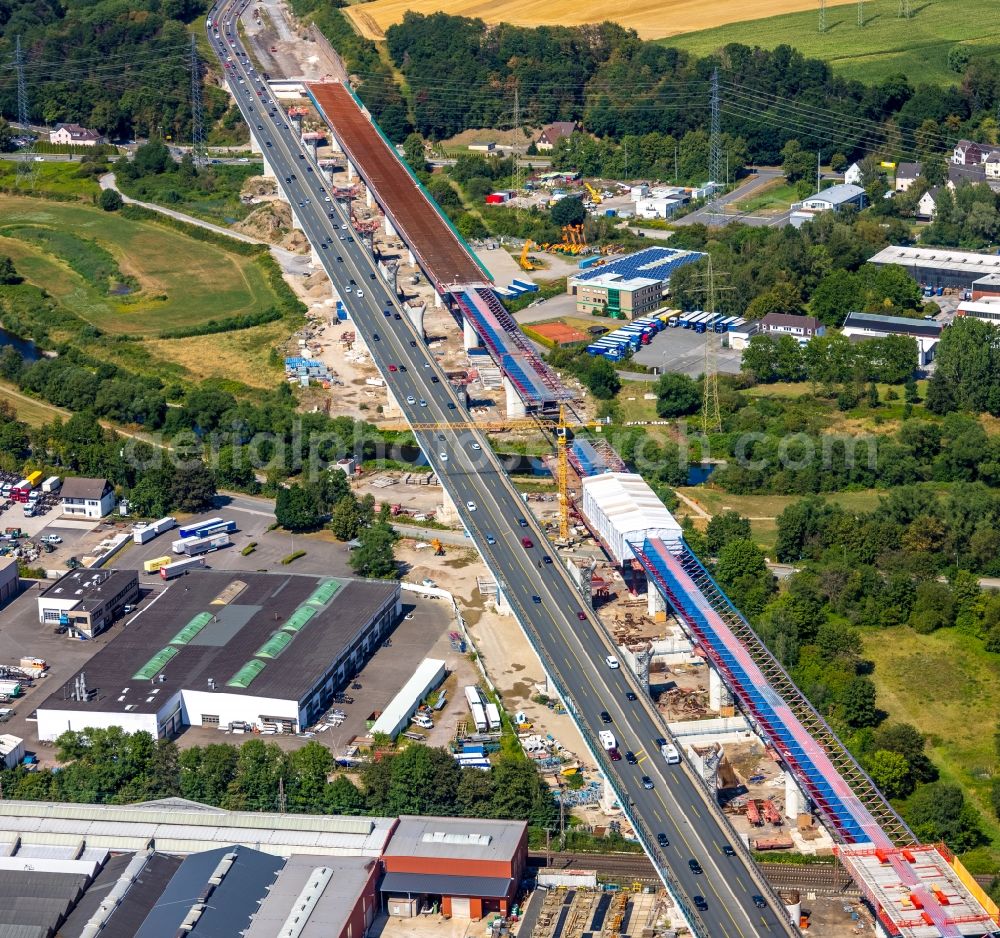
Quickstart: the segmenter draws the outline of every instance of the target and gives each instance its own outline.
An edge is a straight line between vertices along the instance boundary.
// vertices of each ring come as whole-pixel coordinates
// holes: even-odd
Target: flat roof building
[[[456,917],[478,919],[491,912],[508,913],[513,902],[527,861],[527,822],[515,821],[402,816],[383,855],[384,876],[380,889],[390,914],[406,917],[419,914],[424,900],[440,901],[442,914]]]
[[[869,263],[880,265],[894,264],[900,266],[919,283],[935,286],[969,288],[977,280],[990,273],[1000,273],[1000,256],[962,251],[950,248],[888,246],[869,259]]]
[[[108,629],[123,612],[126,606],[137,602],[139,595],[139,580],[137,571],[93,569],[80,567],[67,573],[41,593],[37,600],[39,622],[66,629],[71,637],[93,638]]]
[[[846,337],[865,339],[882,338],[892,335],[911,337],[916,341],[918,354],[916,364],[923,368],[931,360],[943,328],[941,324],[933,320],[918,319],[856,312],[850,312],[845,320],[842,332]]]
[[[67,729],[119,726],[130,732],[145,730],[155,737],[175,735],[183,725],[253,728],[266,732],[297,732],[317,719],[381,643],[401,614],[400,591],[396,582],[349,580],[286,574],[196,570],[174,582],[135,615],[126,628],[38,707],[39,739],[53,739]]]
[[[985,275],[974,281],[972,285],[972,290],[971,299],[975,301],[986,298],[1000,297],[1000,272]]]
[[[567,292],[577,298],[577,311],[591,313],[595,311],[604,312],[614,318],[632,319],[647,315],[659,308],[668,289],[671,274],[680,267],[700,260],[705,254],[690,251],[657,247],[651,247],[623,257],[613,259],[597,267],[582,271],[567,280]]]

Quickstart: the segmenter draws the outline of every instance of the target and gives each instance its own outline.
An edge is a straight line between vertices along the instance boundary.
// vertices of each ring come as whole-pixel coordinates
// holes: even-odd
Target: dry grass
[[[0,386],[0,400],[9,401],[15,409],[18,419],[33,427],[37,427],[50,422],[57,416],[66,419],[72,414],[68,411],[29,397],[4,381]]]
[[[540,4],[532,0],[499,0],[490,4],[479,0],[374,0],[368,3],[348,7],[343,10],[361,34],[370,39],[381,40],[390,25],[400,22],[407,10],[427,14],[438,12],[480,18],[489,24],[504,22],[522,26],[559,25],[572,26],[611,20],[636,31],[641,38],[654,39],[758,18],[762,15],[770,16],[815,9],[815,0],[770,0],[763,6],[742,0],[630,0],[621,6],[611,7],[593,0],[572,3],[560,1]]]
[[[168,361],[182,366],[191,377],[197,380],[213,377],[236,379],[252,387],[272,389],[281,380],[282,369],[271,366],[268,362],[270,349],[283,343],[288,338],[289,326],[279,321],[265,325],[219,335],[210,335],[171,340],[148,340],[144,343],[154,358]]]

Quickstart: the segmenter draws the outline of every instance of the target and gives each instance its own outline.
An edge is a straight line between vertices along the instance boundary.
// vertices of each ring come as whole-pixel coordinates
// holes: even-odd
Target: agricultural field
[[[575,3],[561,2],[541,4],[527,0],[500,0],[486,5],[479,0],[373,0],[369,2],[345,7],[344,12],[367,39],[382,40],[388,26],[401,21],[406,10],[427,14],[439,12],[482,19],[490,24],[504,22],[527,27],[550,25],[574,26],[611,20],[636,31],[641,38],[652,39],[739,22],[759,14],[760,6],[743,0],[630,0],[623,5],[611,8],[597,0],[583,0]],[[815,0],[770,0],[765,6],[774,14],[815,9]]]
[[[993,843],[962,858],[971,871],[994,871],[1000,861],[1000,830],[990,805],[989,790],[997,760],[992,719],[1000,710],[1000,659],[983,651],[981,640],[952,627],[921,636],[904,626],[873,630],[862,630],[864,657],[874,662],[873,678],[877,688],[879,705],[888,712],[890,720],[910,722],[928,736],[927,753],[940,770],[943,781],[960,785],[982,815],[983,827]],[[934,674],[934,680],[920,680],[920,676]]]
[[[948,52],[956,43],[966,46],[973,55],[997,55],[1000,51],[1000,28],[995,0],[910,0],[911,18],[899,18],[899,0],[870,0],[864,4],[865,26],[857,26],[857,4],[826,5],[826,32],[818,33],[818,3],[796,5],[764,4],[764,8],[775,15],[737,23],[737,16],[719,19],[714,29],[692,26],[660,32],[665,44],[704,55],[733,42],[771,49],[786,43],[809,57],[826,60],[838,75],[867,82],[878,82],[893,74],[904,73],[913,84],[957,84],[961,77],[947,67]],[[751,11],[749,5],[733,4],[734,10]]]
[[[165,330],[194,326],[209,320],[253,312],[275,305],[276,299],[261,268],[251,259],[150,222],[137,222],[81,204],[51,202],[0,194],[0,254],[10,255],[24,279],[46,290],[58,303],[105,333],[147,337]]]

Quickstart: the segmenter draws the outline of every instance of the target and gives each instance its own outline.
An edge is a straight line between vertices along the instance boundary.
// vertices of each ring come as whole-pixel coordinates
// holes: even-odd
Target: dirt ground
[[[574,3],[562,2],[541,5],[527,0],[505,0],[485,6],[480,0],[376,0],[359,6],[348,7],[345,11],[365,38],[383,40],[386,27],[401,21],[406,10],[429,15],[435,12],[482,18],[491,26],[502,22],[529,27],[548,25],[578,26],[610,19],[637,32],[641,39],[654,39],[746,20],[815,8],[815,0],[772,0],[762,6],[739,0],[633,0],[611,9],[596,0]]]

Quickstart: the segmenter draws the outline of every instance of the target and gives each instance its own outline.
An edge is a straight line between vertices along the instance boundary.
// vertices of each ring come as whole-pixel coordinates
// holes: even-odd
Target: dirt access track
[[[487,275],[480,268],[373,125],[349,91],[340,82],[308,83],[308,92],[344,150],[382,208],[389,207],[392,222],[429,276],[445,292],[449,284],[488,283]]]
[[[534,0],[496,0],[488,4],[478,0],[375,0],[345,7],[343,11],[366,38],[383,41],[385,29],[401,21],[406,10],[429,15],[438,12],[482,19],[489,25],[507,23],[518,26],[576,26],[610,20],[635,31],[642,39],[656,39],[732,23],[815,9],[816,0],[767,0],[763,3],[752,3],[747,0],[633,0],[611,7],[599,0],[553,0],[542,5]],[[462,85],[461,75],[450,76],[456,85]]]

